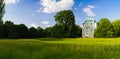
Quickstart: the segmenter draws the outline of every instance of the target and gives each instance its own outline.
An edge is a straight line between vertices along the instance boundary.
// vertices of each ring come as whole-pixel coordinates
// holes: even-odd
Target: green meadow
[[[120,59],[120,38],[60,38],[62,39],[58,38],[41,38],[39,39],[6,39],[0,40],[0,59]]]

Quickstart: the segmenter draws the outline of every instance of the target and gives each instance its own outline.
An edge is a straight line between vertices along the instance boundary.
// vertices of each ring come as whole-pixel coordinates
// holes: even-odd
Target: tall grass
[[[46,38],[42,38],[40,39],[27,39],[11,40],[13,39],[9,40],[0,40],[0,59],[120,59],[120,39],[118,38],[97,38],[99,39],[95,38],[66,38],[61,39],[59,38],[52,38],[44,39]]]

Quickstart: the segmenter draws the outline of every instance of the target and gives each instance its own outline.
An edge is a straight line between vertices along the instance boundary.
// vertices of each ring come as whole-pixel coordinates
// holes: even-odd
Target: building
[[[82,31],[82,37],[90,37],[90,38],[94,37],[94,30],[96,29],[97,25],[95,21],[89,18],[88,17],[88,21],[87,19],[83,24]]]

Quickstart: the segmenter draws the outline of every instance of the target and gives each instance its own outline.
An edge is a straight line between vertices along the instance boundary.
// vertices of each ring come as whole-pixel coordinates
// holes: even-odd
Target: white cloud
[[[37,28],[39,25],[38,25],[34,23],[33,23],[29,26]]]
[[[95,13],[91,10],[96,7],[93,7],[95,6],[89,5],[87,7],[83,9],[83,13],[84,11],[88,16],[93,17],[95,16]]]
[[[42,11],[46,13],[50,13],[57,12],[62,10],[66,10],[71,9],[74,3],[74,0],[59,0],[61,1],[53,0],[41,0],[40,4],[42,5],[43,9]],[[56,3],[56,1],[57,1],[57,2]]]
[[[49,24],[49,22],[47,21],[43,21],[40,23],[45,24]]]
[[[46,21],[45,21],[40,22],[44,25],[46,26],[44,27],[50,27],[50,22]]]
[[[88,8],[95,8],[95,6],[89,5],[88,4]]]
[[[18,0],[5,0],[3,1],[7,4],[14,4],[20,1]]]

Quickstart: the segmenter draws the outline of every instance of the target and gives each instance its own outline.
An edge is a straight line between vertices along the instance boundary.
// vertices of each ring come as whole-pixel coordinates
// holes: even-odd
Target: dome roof
[[[92,24],[96,22],[93,20],[87,20],[82,24]]]

